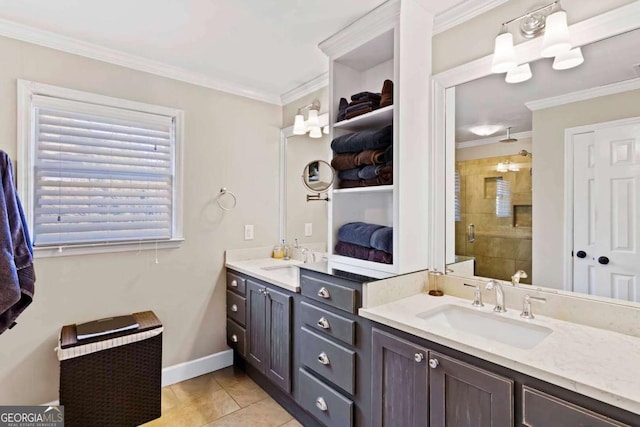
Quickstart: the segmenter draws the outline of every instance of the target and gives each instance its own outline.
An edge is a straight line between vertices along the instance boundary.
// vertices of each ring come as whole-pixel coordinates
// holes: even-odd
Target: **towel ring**
[[[216,202],[218,206],[222,209],[226,211],[229,211],[235,208],[237,203],[237,199],[233,192],[230,191],[223,187],[224,188],[221,188],[219,193],[216,198]],[[222,199],[226,194],[232,198],[232,205],[229,207],[225,207],[221,202]]]

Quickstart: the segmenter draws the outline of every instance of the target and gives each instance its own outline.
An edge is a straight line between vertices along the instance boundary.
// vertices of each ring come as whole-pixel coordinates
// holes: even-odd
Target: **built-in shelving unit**
[[[427,263],[428,234],[427,225],[428,197],[425,188],[428,184],[430,172],[427,163],[430,136],[428,122],[430,107],[430,88],[429,81],[431,56],[426,44],[430,41],[433,17],[415,0],[390,0],[359,20],[320,44],[320,48],[330,57],[330,91],[329,119],[332,139],[348,133],[393,125],[393,184],[340,189],[339,185],[330,192],[328,246],[330,254],[329,262],[339,268],[360,272],[404,273],[428,268]],[[387,264],[346,257],[334,253],[339,228],[348,222],[362,222],[393,227],[393,264]],[[336,122],[340,98],[346,98],[363,91],[380,92],[386,79],[394,82],[393,104],[348,120]]]

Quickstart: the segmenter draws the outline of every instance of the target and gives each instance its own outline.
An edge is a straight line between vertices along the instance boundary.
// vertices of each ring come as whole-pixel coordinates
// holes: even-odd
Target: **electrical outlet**
[[[254,226],[252,225],[245,225],[244,228],[244,240],[253,240],[254,238]]]
[[[308,237],[308,236],[312,236],[313,231],[312,230],[312,223],[305,223],[304,226],[304,235]]]

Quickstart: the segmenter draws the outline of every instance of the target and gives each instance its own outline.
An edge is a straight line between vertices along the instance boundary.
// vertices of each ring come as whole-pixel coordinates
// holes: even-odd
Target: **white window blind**
[[[38,247],[171,239],[174,223],[175,121],[173,117],[32,94],[33,184],[33,224],[34,246]]]

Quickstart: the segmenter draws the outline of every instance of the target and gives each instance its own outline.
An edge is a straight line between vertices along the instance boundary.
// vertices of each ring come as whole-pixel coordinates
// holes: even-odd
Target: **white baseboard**
[[[213,354],[197,359],[167,367],[162,370],[162,387],[177,383],[227,367],[233,365],[233,350],[229,349],[224,351]]]

